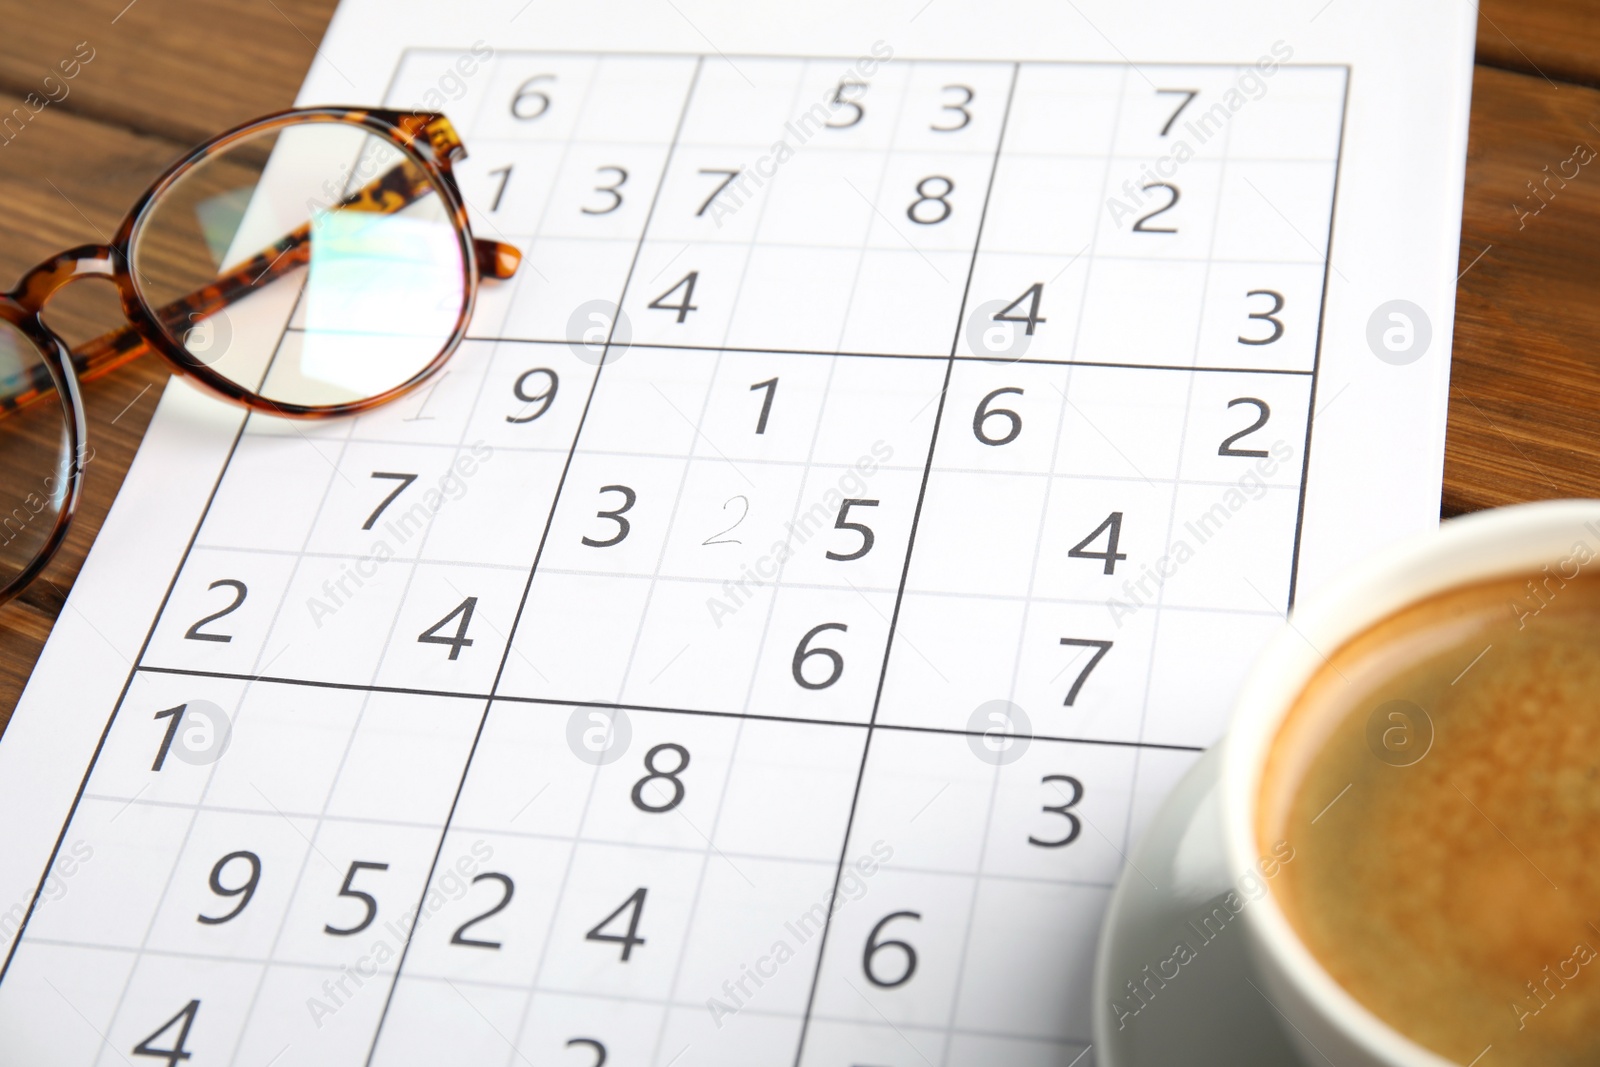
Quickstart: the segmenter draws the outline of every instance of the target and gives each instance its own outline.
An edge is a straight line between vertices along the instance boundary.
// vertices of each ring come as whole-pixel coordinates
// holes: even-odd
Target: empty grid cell
[[[743,348],[769,346],[802,351],[833,351],[839,347],[845,323],[856,298],[856,287],[863,254],[852,248],[824,248],[758,245],[751,250],[736,311],[728,328],[728,346]]]
[[[600,581],[587,573],[564,573],[541,569],[528,590],[523,617],[511,644],[498,690],[502,695],[613,703],[619,700],[627,665],[650,591],[649,579],[608,577]]]
[[[481,45],[476,48],[465,48],[458,50],[432,49],[414,49],[402,57],[386,97],[389,106],[445,113],[458,130],[470,130],[488,89],[488,70],[493,66],[493,50]]]
[[[293,435],[256,433],[264,421],[251,419],[235,451],[196,541],[202,545],[299,552],[317,515],[342,449],[342,441]],[[264,493],[262,486],[270,480],[274,491]]]
[[[616,709],[501,701],[494,702],[481,733],[470,770],[463,783],[451,824],[463,833],[493,838],[525,835],[575,839],[588,803],[598,753],[608,751],[612,744],[630,745],[631,731],[619,733],[615,725]],[[575,752],[568,731],[577,733],[581,748]]]
[[[80,800],[68,830],[69,840],[83,842],[83,863],[65,895],[48,906],[36,908],[28,926],[27,937],[49,941],[137,950],[144,944],[168,886],[169,866],[189,833],[194,812],[183,808],[131,803],[117,798]],[[163,857],[151,864],[151,856]]]
[[[19,946],[6,975],[5,996],[0,998],[0,1034],[4,1034],[8,1053],[23,1058],[23,1062],[92,1064],[105,1042],[105,1030],[137,959],[131,952],[49,943],[31,932]]]
[[[580,238],[541,236],[532,242],[515,281],[518,290],[501,327],[500,339],[543,341],[559,340],[576,343],[596,363],[606,341],[612,335],[608,320],[615,318],[620,293],[634,259],[638,242],[632,238]],[[593,316],[603,307],[601,325]]]
[[[1240,161],[1229,165],[1218,208],[1216,238],[1212,255],[1219,260],[1261,260],[1321,264],[1325,261],[1329,237],[1335,165],[1332,161]]]
[[[1009,600],[907,591],[902,599],[879,706],[878,721],[885,724],[908,725],[967,731],[975,713],[991,701],[1007,699],[1012,686],[1015,651],[1020,641],[1027,605],[1020,599]],[[974,648],[974,635],[982,635],[984,654]],[[990,655],[990,648],[1005,650],[1003,655]]]
[[[1175,259],[1160,261],[1104,258],[1095,260],[1088,273],[1083,314],[1075,356],[1082,361],[1167,366],[1193,366],[1207,276],[1205,262]]]
[[[851,1067],[861,1061],[885,1067],[922,1067],[942,1060],[946,1046],[946,1033],[940,1028],[916,1028],[888,1023],[837,1019],[815,1011],[808,1026],[801,1064],[805,1067]]]

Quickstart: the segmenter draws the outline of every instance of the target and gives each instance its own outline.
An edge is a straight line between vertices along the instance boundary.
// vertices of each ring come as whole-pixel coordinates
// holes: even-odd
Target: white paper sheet
[[[477,228],[529,254],[516,281],[484,290],[470,338],[435,385],[387,409],[334,425],[252,419],[179,383],[168,394],[0,747],[0,1063],[1090,1064],[1093,940],[1122,857],[1173,781],[1224,730],[1233,689],[1287,608],[1361,555],[1437,521],[1473,30],[1471,5],[1236,0],[1208,13],[1181,4],[906,3],[424,4],[345,0],[319,52],[300,101],[444,108],[472,153],[457,170]],[[279,335],[242,311],[237,343],[276,344]]]

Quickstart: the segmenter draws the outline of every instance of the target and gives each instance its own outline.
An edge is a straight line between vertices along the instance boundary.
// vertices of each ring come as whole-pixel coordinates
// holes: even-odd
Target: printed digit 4
[[[182,1062],[190,1059],[193,1053],[185,1048],[187,1041],[201,1002],[194,998],[182,1009],[153,1033],[140,1042],[132,1051],[134,1055],[165,1059],[169,1067],[177,1067]],[[177,1031],[169,1048],[158,1048],[154,1044],[175,1027]]]
[[[615,910],[584,935],[587,940],[622,944],[620,959],[623,963],[629,961],[634,946],[645,944],[645,939],[637,935],[643,908],[647,895],[647,889],[641,886]],[[605,927],[621,917],[624,912],[630,912],[626,933],[619,934],[605,933]]]

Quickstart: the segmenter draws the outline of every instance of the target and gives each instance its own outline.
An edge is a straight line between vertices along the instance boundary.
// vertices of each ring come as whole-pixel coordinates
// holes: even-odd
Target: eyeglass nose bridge
[[[29,270],[8,295],[15,304],[36,316],[40,314],[49,300],[61,289],[78,280],[89,278],[102,278],[109,281],[117,282],[116,254],[109,245],[83,245],[61,253]]]

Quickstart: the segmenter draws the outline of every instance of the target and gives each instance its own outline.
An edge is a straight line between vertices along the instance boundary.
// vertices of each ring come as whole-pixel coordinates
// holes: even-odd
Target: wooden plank
[[[0,90],[16,95],[62,96],[40,113],[39,119],[57,109],[193,143],[268,111],[290,106],[336,5],[332,0],[269,0],[265,2],[199,3],[171,0],[77,0],[72,4],[28,5],[8,2],[0,21]],[[80,42],[92,57],[71,80],[62,80],[59,64],[80,54]]]
[[[1461,255],[1445,485],[1446,513],[1535,499],[1600,493],[1600,359],[1596,358],[1600,308],[1595,289],[1600,273],[1600,153],[1600,133],[1589,121],[1600,112],[1600,91],[1568,85],[1554,93],[1542,78],[1480,67],[1475,78]],[[1585,145],[1590,163],[1580,166],[1574,152]]]
[[[1504,69],[1536,74],[1555,83],[1568,82],[1600,86],[1600,6],[1589,0],[1482,0],[1479,9],[1477,56],[1480,63]]]

